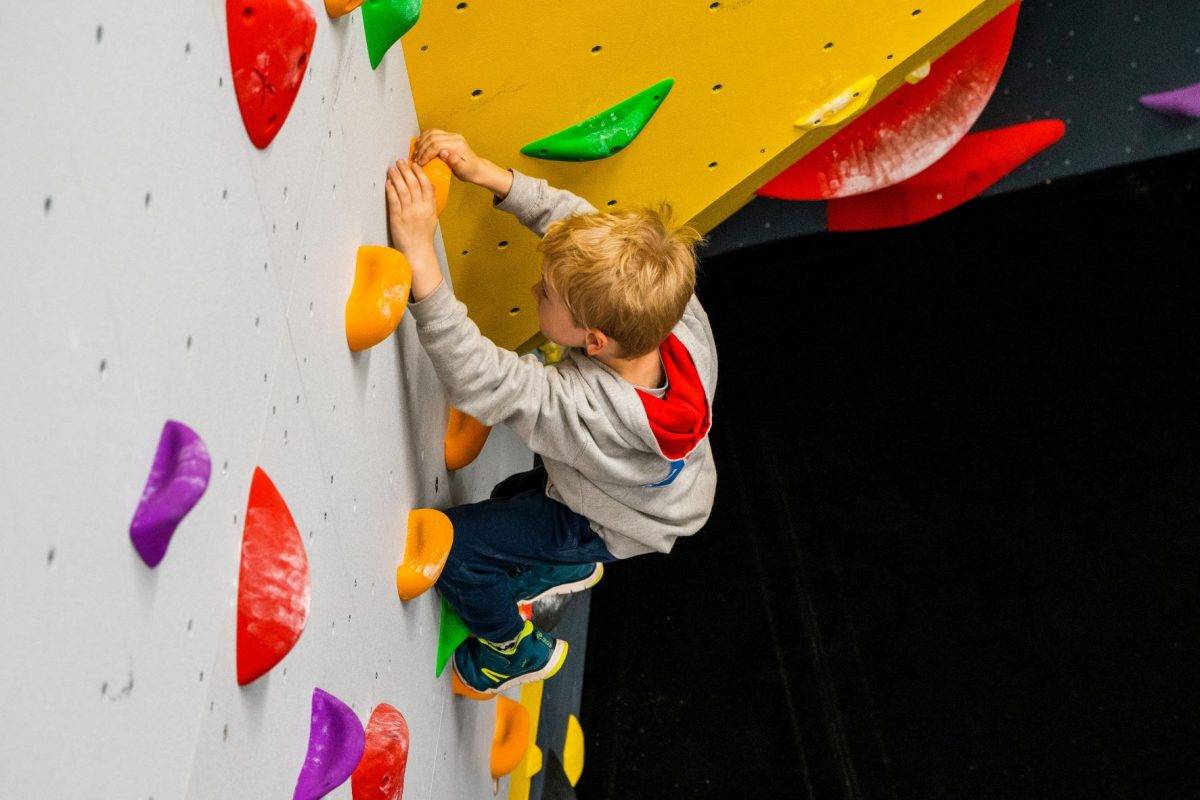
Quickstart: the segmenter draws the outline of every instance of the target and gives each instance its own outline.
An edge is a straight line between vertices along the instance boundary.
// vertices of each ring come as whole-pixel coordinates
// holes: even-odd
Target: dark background
[[[896,231],[794,238],[703,260],[700,291],[715,330],[722,359],[712,438],[720,481],[710,524],[667,556],[644,556],[614,565],[593,594],[581,721],[588,740],[587,766],[577,790],[580,798],[1192,798],[1200,796],[1200,590],[1195,543],[1200,532],[1200,322],[1200,154],[1193,152],[985,198],[926,224]]]

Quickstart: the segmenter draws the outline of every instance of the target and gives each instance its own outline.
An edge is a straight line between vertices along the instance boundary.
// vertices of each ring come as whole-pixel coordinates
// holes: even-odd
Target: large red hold
[[[827,226],[829,231],[859,231],[903,226],[930,219],[974,198],[1016,168],[1061,138],[1066,130],[1062,120],[1051,119],[1010,126],[990,131],[969,134],[944,157],[931,167],[901,183],[867,194],[830,200],[827,204]]]
[[[250,489],[243,534],[238,589],[236,654],[238,683],[244,685],[267,673],[292,649],[304,629],[309,611],[310,591],[308,561],[301,538],[287,505],[266,473],[256,466]]]
[[[405,719],[399,710],[386,703],[380,703],[372,712],[366,730],[366,743],[362,758],[351,777],[351,783],[353,800],[398,800],[402,797],[409,750],[409,730]]]
[[[929,74],[915,83],[902,85],[759,189],[758,195],[787,200],[817,200],[861,194],[901,182],[935,163],[966,135],[990,99],[1006,62],[1016,27],[1019,3],[1014,3],[931,64]]]
[[[316,32],[316,21],[311,9],[301,0],[226,0],[227,31],[234,88],[245,127],[253,144],[260,149],[267,147],[279,131],[287,117],[305,75]]]

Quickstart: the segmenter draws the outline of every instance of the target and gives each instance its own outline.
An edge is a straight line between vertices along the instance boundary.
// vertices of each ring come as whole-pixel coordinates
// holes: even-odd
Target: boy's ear
[[[600,329],[591,328],[586,331],[584,344],[585,352],[590,356],[594,356],[604,351],[608,345],[610,340]]]

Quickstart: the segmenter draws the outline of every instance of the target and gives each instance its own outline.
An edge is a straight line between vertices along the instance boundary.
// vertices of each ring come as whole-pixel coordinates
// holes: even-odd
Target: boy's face
[[[584,347],[588,330],[575,325],[567,308],[555,291],[542,279],[532,286],[531,292],[538,302],[539,325],[541,332],[550,340],[564,347]]]

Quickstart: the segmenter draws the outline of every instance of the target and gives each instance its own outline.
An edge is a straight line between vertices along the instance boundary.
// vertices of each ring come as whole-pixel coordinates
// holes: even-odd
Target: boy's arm
[[[512,213],[523,224],[540,237],[553,222],[577,214],[595,213],[597,209],[584,199],[569,191],[552,187],[543,179],[534,179],[511,168],[512,184],[506,195],[497,194],[494,202],[495,208]]]
[[[455,298],[448,285],[443,282],[429,296],[407,307],[416,324],[418,336],[454,406],[488,426],[505,422],[537,453],[568,463],[574,462],[588,435],[578,414],[577,386],[569,372],[545,366],[532,355],[521,357],[498,346],[482,335],[475,323],[469,319],[465,305]]]

